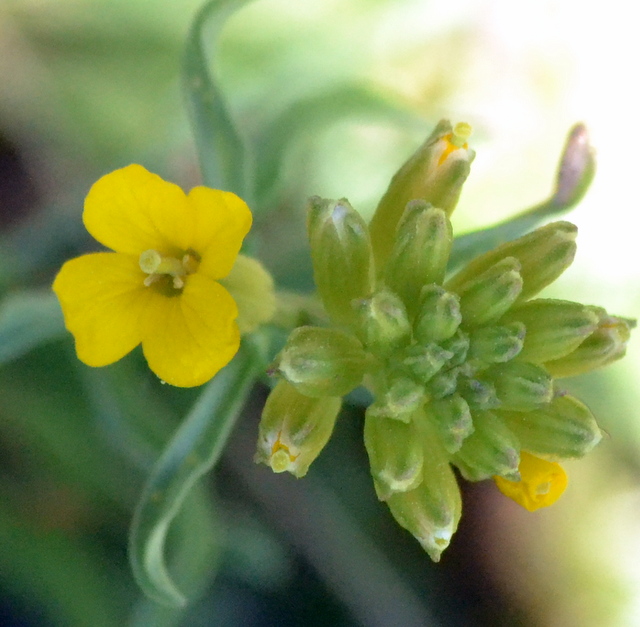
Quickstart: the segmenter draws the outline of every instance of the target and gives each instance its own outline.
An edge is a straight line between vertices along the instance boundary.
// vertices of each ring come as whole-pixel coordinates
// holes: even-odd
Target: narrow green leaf
[[[48,289],[34,289],[8,295],[0,305],[0,364],[4,364],[20,357],[39,345],[65,335],[65,328],[61,309],[55,294]]]
[[[183,64],[184,86],[187,98],[187,104],[199,157],[203,182],[208,186],[233,192],[250,204],[249,191],[247,184],[247,156],[243,142],[230,116],[222,93],[209,68],[208,56],[205,44],[205,26],[212,25],[212,32],[207,32],[206,42],[214,46],[227,18],[237,10],[247,4],[250,0],[211,0],[204,4],[194,19],[187,41]]]
[[[513,240],[536,227],[538,223],[544,219],[564,212],[579,203],[586,193],[595,174],[595,156],[589,141],[587,130],[583,124],[576,124],[569,133],[559,162],[555,186],[550,197],[545,201],[497,225],[457,237],[454,241],[448,269],[453,270],[479,255],[507,241]]]
[[[135,578],[146,595],[160,603],[175,606],[185,605],[186,599],[174,584],[165,564],[165,545],[168,529],[194,482],[214,466],[220,455],[255,379],[265,366],[266,360],[255,339],[245,338],[238,355],[213,380],[204,387],[202,393],[169,443],[151,473],[135,512],[130,533],[130,559]]]

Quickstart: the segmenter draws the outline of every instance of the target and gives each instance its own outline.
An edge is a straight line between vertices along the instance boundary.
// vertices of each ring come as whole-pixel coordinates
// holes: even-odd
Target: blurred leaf
[[[17,595],[34,605],[34,596],[53,624],[71,627],[120,627],[122,616],[122,611],[128,600],[126,590],[122,585],[122,572],[114,566],[98,548],[93,538],[86,538],[76,533],[71,534],[52,529],[40,528],[31,520],[9,509],[6,498],[0,498],[0,566],[3,584]]]
[[[16,359],[39,345],[65,335],[65,327],[61,309],[55,294],[48,289],[38,289],[8,295],[0,306],[0,365]]]
[[[190,597],[194,598],[202,594],[211,580],[220,554],[220,535],[222,528],[218,521],[211,497],[201,484],[195,487],[189,494],[182,509],[176,519],[175,528],[178,545],[172,555],[172,568],[183,589],[188,591]],[[136,605],[128,623],[129,627],[172,627],[185,622],[185,607],[168,607],[164,604],[160,604],[144,596]],[[197,547],[194,547],[194,538],[197,538]]]
[[[229,16],[249,2],[249,0],[210,0],[200,10],[196,16],[189,34],[184,59],[184,79],[188,110],[198,151],[203,182],[210,187],[233,192],[251,204],[250,193],[247,184],[247,157],[243,142],[230,116],[222,94],[210,70],[204,41],[205,35],[205,27],[209,24],[214,25],[214,31],[207,36],[207,42],[214,46],[221,30]]]
[[[576,124],[570,131],[560,160],[554,189],[549,199],[497,225],[455,238],[449,265],[450,271],[479,255],[507,241],[513,240],[534,228],[545,218],[565,212],[580,202],[586,193],[595,175],[595,158],[593,149],[590,145],[586,127],[582,124]]]
[[[325,91],[294,103],[270,123],[258,141],[256,153],[256,186],[258,191],[260,210],[265,208],[269,201],[282,177],[282,171],[286,161],[286,154],[291,145],[303,136],[312,137],[337,120],[343,118],[355,118],[359,120],[365,118],[386,119],[406,127],[412,120],[411,116],[381,94],[368,87],[360,85],[341,85],[329,91]]]
[[[185,605],[186,599],[173,583],[165,564],[165,544],[169,526],[180,509],[186,496],[196,480],[213,468],[222,451],[256,377],[264,369],[266,361],[256,341],[249,337],[244,339],[239,354],[213,380],[204,387],[202,393],[155,465],[135,512],[130,535],[130,558],[135,578],[144,592],[157,602],[175,606]],[[200,550],[193,545],[192,550]]]

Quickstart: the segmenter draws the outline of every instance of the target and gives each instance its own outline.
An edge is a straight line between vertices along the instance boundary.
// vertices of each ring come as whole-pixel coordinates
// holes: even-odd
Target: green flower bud
[[[459,469],[464,478],[471,481],[480,481],[496,475],[502,476],[511,480],[518,480],[519,451],[520,447],[517,437],[507,427],[502,420],[490,411],[473,412],[474,432],[465,439],[459,451],[453,456],[452,461]]]
[[[408,423],[411,419],[412,414],[421,407],[425,400],[425,394],[423,386],[415,382],[412,378],[406,377],[399,377],[394,379],[381,395],[368,407],[368,413],[372,415],[387,417]]]
[[[452,128],[448,121],[442,120],[426,141],[395,174],[386,192],[379,203],[370,225],[373,245],[377,263],[381,266],[391,253],[396,226],[407,203],[415,199],[421,199],[444,210],[449,216],[455,208],[463,185],[470,171],[470,165],[475,155],[473,151],[469,150],[466,142],[471,133],[471,127],[467,124],[461,123]]]
[[[520,358],[533,363],[542,363],[562,357],[573,351],[597,328],[598,316],[594,308],[573,302],[550,299],[535,299],[509,311],[503,318],[501,322],[518,321],[526,327],[526,334]]]
[[[458,295],[446,291],[440,285],[430,284],[424,286],[420,295],[420,302],[414,328],[414,335],[417,341],[423,344],[427,344],[431,342],[440,342],[449,338],[456,332],[462,320]]]
[[[327,200],[314,197],[309,200],[307,225],[316,287],[327,312],[335,323],[341,325],[349,325],[355,322],[356,315],[351,305],[353,300],[367,297],[373,292],[374,272],[372,251],[367,226],[362,218],[345,199],[338,201]]]
[[[503,244],[473,260],[445,284],[446,288],[455,291],[505,258],[514,257],[520,262],[520,272],[523,282],[523,287],[518,299],[522,302],[534,296],[545,287],[555,281],[572,262],[575,255],[577,228],[569,222],[558,221],[546,225],[520,238]]]
[[[376,355],[385,356],[398,347],[408,343],[411,335],[411,327],[404,304],[398,296],[389,290],[383,289],[369,298],[356,301],[352,304],[356,310],[358,321],[357,334],[365,346]]]
[[[428,382],[426,389],[429,396],[435,400],[443,398],[456,392],[461,371],[461,367],[454,367],[438,373]]]
[[[453,239],[451,224],[442,209],[436,208],[421,200],[410,201],[398,225],[396,241],[385,269],[385,281],[403,300],[412,316],[416,313],[421,291],[426,284],[441,283],[445,274]]]
[[[311,397],[334,396],[341,396],[351,391],[361,383],[366,370],[369,359],[360,342],[354,337],[339,330],[315,327],[298,327],[292,331],[285,346],[278,355],[272,367],[272,371],[276,372],[296,387],[299,392]]]
[[[565,459],[582,457],[594,447],[602,439],[602,433],[589,409],[577,399],[568,394],[557,398],[541,409],[526,413],[504,412],[505,423],[518,438],[523,449],[537,455],[557,461]]]
[[[449,464],[445,451],[441,448],[435,435],[429,435],[424,438],[423,480],[416,489],[391,495],[387,501],[390,510],[396,521],[417,539],[434,562],[439,561],[441,553],[446,549],[457,527],[461,513],[461,502],[460,493],[455,476]]]
[[[520,322],[513,322],[505,325],[484,327],[473,330],[470,337],[469,358],[484,364],[503,363],[511,360],[522,351],[526,333],[525,325]]]
[[[573,351],[560,359],[545,362],[544,366],[554,377],[558,378],[579,375],[609,364],[624,356],[631,329],[635,326],[635,321],[606,315],[599,322],[597,329]]]
[[[410,374],[413,379],[423,384],[429,381],[453,357],[453,353],[448,351],[436,344],[430,344],[426,346],[416,345],[410,346],[397,353],[391,363],[392,370],[403,370]]]
[[[542,405],[551,402],[554,392],[552,378],[544,368],[527,362],[511,361],[506,363],[494,366],[482,373],[483,377],[495,385],[496,392],[501,404],[501,409],[519,411],[528,411],[538,408]]]
[[[414,423],[404,423],[392,418],[373,414],[367,410],[365,417],[364,440],[378,497],[381,501],[388,499],[393,493],[414,490],[422,481],[423,451],[422,441]]]
[[[460,395],[455,394],[440,400],[433,401],[425,406],[426,417],[431,420],[440,439],[446,451],[451,454],[459,450],[463,442],[474,430],[471,412],[468,404]]]
[[[306,474],[310,465],[317,457],[329,439],[341,406],[341,398],[330,397],[318,398],[311,398],[301,394],[288,382],[281,380],[270,393],[263,410],[259,428],[258,446],[255,461],[269,465],[277,473],[287,471],[299,478]]]
[[[458,290],[460,297],[460,306],[464,327],[482,326],[495,321],[507,311],[517,299],[522,290],[523,280],[520,274],[520,265],[516,258],[506,257],[495,264],[474,279],[462,285]]]
[[[501,401],[498,397],[496,389],[494,385],[488,382],[469,377],[461,377],[458,382],[458,391],[473,410],[487,410],[496,408],[501,406]]]
[[[470,345],[469,335],[460,329],[458,329],[453,336],[448,339],[441,342],[440,346],[451,353],[452,355],[448,362],[448,366],[459,366],[465,363]],[[465,371],[469,372],[470,364],[466,364]]]

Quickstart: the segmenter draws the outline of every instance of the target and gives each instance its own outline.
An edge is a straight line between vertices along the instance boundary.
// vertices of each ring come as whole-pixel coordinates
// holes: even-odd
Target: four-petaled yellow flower
[[[236,321],[238,310],[234,299],[218,281],[230,273],[252,221],[250,210],[242,200],[233,194],[200,186],[186,194],[177,186],[137,165],[131,165],[106,175],[93,185],[85,201],[83,220],[88,231],[97,241],[113,251],[88,254],[66,262],[52,285],[61,303],[67,329],[74,335],[78,358],[89,366],[104,366],[117,361],[141,343],[143,352],[152,371],[162,380],[180,387],[197,386],[207,381],[231,360],[239,348],[240,335]]]

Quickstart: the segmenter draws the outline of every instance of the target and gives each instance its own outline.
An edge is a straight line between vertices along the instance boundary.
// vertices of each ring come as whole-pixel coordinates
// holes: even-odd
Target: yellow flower
[[[568,482],[567,476],[563,468],[559,464],[542,459],[523,451],[521,455],[518,470],[521,477],[520,481],[511,481],[499,476],[494,477],[494,481],[501,492],[529,511],[534,511],[540,508],[549,506],[555,503],[566,489]]]
[[[121,359],[140,343],[150,368],[160,379],[176,386],[186,387],[204,384],[229,362],[239,348],[240,335],[236,321],[238,309],[231,295],[218,281],[230,273],[253,218],[247,205],[234,194],[199,186],[186,194],[177,186],[137,165],[131,165],[106,175],[93,185],[85,201],[83,220],[88,231],[100,243],[114,251],[89,254],[65,262],[52,286],[63,308],[66,327],[74,336],[78,358],[89,366],[104,366]]]

